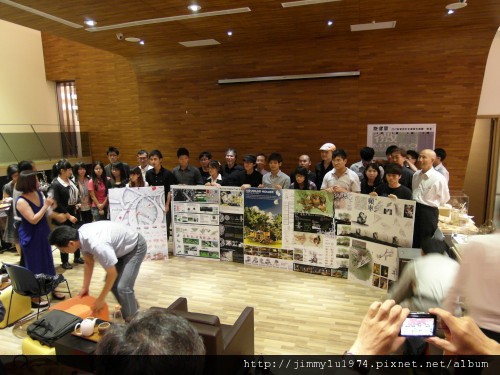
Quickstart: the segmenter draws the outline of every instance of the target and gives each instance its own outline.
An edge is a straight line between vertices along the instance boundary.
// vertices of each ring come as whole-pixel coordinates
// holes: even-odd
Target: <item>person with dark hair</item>
[[[88,184],[88,188],[90,197],[92,201],[91,210],[94,221],[107,220],[108,194],[108,185],[106,172],[103,164],[101,161],[97,161],[92,165],[91,178]]]
[[[364,177],[361,181],[361,194],[369,194],[375,191],[375,190],[382,182],[381,174],[378,163],[369,163],[363,171],[363,177]]]
[[[18,238],[18,234],[16,229],[14,225],[15,221],[13,213],[13,209],[14,203],[13,198],[15,186],[19,175],[19,170],[17,164],[12,164],[7,167],[7,176],[8,182],[3,186],[3,190],[2,203],[10,204],[10,209],[7,211],[7,215],[5,224],[5,228],[2,239],[7,245],[15,246],[16,250],[19,255],[21,254],[21,250],[19,246]]]
[[[16,206],[17,212],[21,219],[21,223],[18,229],[20,246],[21,246],[24,259],[24,266],[35,274],[43,273],[52,276],[56,275],[51,247],[48,241],[50,230],[46,215],[49,208],[56,204],[55,200],[49,197],[45,199],[43,194],[38,190],[39,184],[35,171],[22,171],[19,176],[16,187],[22,194],[16,201]],[[46,306],[49,301],[42,301],[38,298],[33,298],[32,303],[33,307]],[[56,299],[61,299],[56,291],[53,295]]]
[[[205,180],[210,176],[209,171],[209,163],[212,159],[212,154],[208,151],[202,151],[199,155],[198,159],[200,164],[199,170],[203,181],[207,181]]]
[[[267,162],[267,158],[266,154],[262,153],[258,153],[256,156],[256,170],[263,175],[267,173],[269,172],[266,169]]]
[[[109,146],[106,152],[109,162],[110,163],[105,166],[106,176],[109,176],[108,177],[112,176],[111,170],[112,168],[112,164],[117,162],[119,161],[120,153],[119,149],[113,146]],[[129,168],[128,164],[123,162],[123,168],[125,172],[125,176],[128,176]]]
[[[177,156],[179,163],[179,165],[173,168],[172,172],[176,179],[178,184],[185,185],[203,185],[203,180],[199,169],[190,165],[189,164],[189,151],[185,148],[179,148],[177,151]]]
[[[107,294],[111,291],[121,306],[124,319],[129,321],[137,311],[138,307],[134,291],[134,285],[147,250],[147,244],[142,235],[121,223],[108,221],[85,224],[77,230],[73,227],[63,226],[57,228],[49,235],[49,243],[56,246],[63,253],[73,253],[80,248],[85,261],[83,285],[78,297],[89,295],[90,287],[95,260],[99,262],[106,272],[105,284],[92,307],[92,312],[97,313],[104,307]]]
[[[128,182],[128,174],[122,162],[116,162],[111,164],[111,175],[109,180],[108,181],[108,187],[109,189],[116,188],[122,188],[126,186]]]
[[[444,167],[443,162],[446,158],[447,155],[445,150],[442,148],[436,148],[434,151],[436,155],[436,157],[433,163],[433,165],[434,169],[443,175],[446,179],[449,184],[449,174],[448,170]]]
[[[398,148],[398,146],[396,145],[391,145],[387,147],[386,150],[385,154],[386,154],[387,163],[391,163],[393,162],[392,158],[392,154],[394,150]]]
[[[303,167],[307,170],[308,174],[308,180],[314,183],[316,182],[316,174],[312,171],[310,171],[311,161],[309,155],[304,154],[299,156],[298,165],[299,167]],[[292,182],[296,181],[295,176],[295,171],[292,171],[290,175],[290,181]]]
[[[79,201],[79,193],[78,189],[71,179],[72,173],[72,167],[69,161],[65,159],[60,159],[53,167],[53,174],[56,176],[52,182],[47,195],[53,197],[58,206],[53,210],[57,213],[62,214],[62,220],[60,215],[51,222],[54,226],[64,225],[73,227],[77,222],[76,206]],[[61,257],[62,267],[65,269],[71,269],[73,268],[69,262],[69,255],[61,252]],[[80,252],[76,251],[74,254],[74,263],[79,264],[83,264],[83,260],[80,256]]]
[[[149,160],[150,164],[154,167],[146,172],[146,180],[150,186],[164,186],[165,202],[165,206],[167,229],[167,237],[169,238],[171,219],[170,205],[171,199],[171,193],[170,189],[171,185],[177,184],[177,181],[174,175],[167,169],[163,168],[162,164],[163,160],[162,153],[158,150],[154,150],[150,152]]]
[[[253,187],[258,187],[262,183],[263,175],[255,169],[256,165],[256,156],[248,154],[250,155],[245,155],[243,159],[244,163],[244,170],[239,173],[237,177],[242,190]]]
[[[332,155],[334,168],[324,176],[323,182],[321,186],[321,190],[325,190],[332,193],[339,192],[352,192],[359,193],[361,190],[359,178],[355,172],[346,167],[347,161],[347,154],[343,149],[335,150]]]
[[[162,309],[150,309],[137,315],[126,325],[114,324],[98,343],[96,349],[96,366],[97,374],[106,374],[115,373],[123,375],[143,373],[145,368],[150,374],[202,374],[205,358],[205,347],[201,337],[193,326],[184,318]]]
[[[75,184],[79,190],[79,194],[80,202],[77,206],[78,211],[79,215],[77,215],[79,220],[77,226],[92,222],[93,220],[91,209],[91,202],[88,188],[89,180],[87,173],[87,168],[85,162],[79,162],[74,165],[73,170],[73,176],[75,176]]]
[[[438,208],[448,202],[450,198],[447,181],[443,175],[433,169],[433,163],[436,156],[434,151],[429,149],[425,149],[420,152],[419,159],[422,169],[416,172],[413,177],[413,182],[412,197],[417,203],[415,213],[413,247],[419,247],[422,240],[428,237],[432,237],[436,231],[438,224],[439,213]]]
[[[418,164],[418,160],[419,154],[414,150],[407,150],[406,152],[406,156],[404,164],[404,166],[410,169],[414,172],[416,172],[419,168]]]
[[[333,160],[333,153],[336,149],[336,146],[332,143],[324,143],[320,148],[321,157],[322,161],[315,165],[315,171],[316,179],[315,183],[318,188],[322,187],[323,180],[326,174],[334,168],[332,158]]]
[[[278,153],[271,153],[268,159],[268,163],[270,168],[270,172],[264,175],[262,179],[262,183],[259,187],[267,188],[282,189],[288,189],[290,186],[290,177],[284,173],[280,170],[283,160],[282,155]]]
[[[314,182],[309,179],[309,170],[304,167],[300,166],[295,169],[293,173],[294,177],[294,182],[290,184],[290,189],[301,190],[317,190],[317,188]]]
[[[237,154],[236,150],[232,148],[228,148],[225,154],[226,164],[221,168],[221,173],[223,180],[222,186],[240,186],[238,176],[239,172],[244,171],[244,168],[236,163],[237,158]]]
[[[391,154],[391,163],[395,163],[402,167],[401,170],[402,171],[400,181],[401,185],[406,186],[411,192],[412,188],[413,170],[404,167],[406,159],[406,151],[401,148],[394,148]],[[386,176],[384,176],[384,180],[387,181]]]
[[[149,185],[143,178],[141,169],[138,165],[137,167],[132,168],[129,173],[129,181],[126,186],[131,187],[142,187],[149,186]]]
[[[221,186],[222,182],[222,177],[220,173],[220,169],[221,167],[220,163],[216,160],[211,160],[209,163],[209,176],[206,180],[205,186]]]
[[[149,155],[147,151],[143,149],[142,149],[137,152],[137,159],[139,163],[139,167],[141,171],[143,178],[143,180],[145,180],[145,176],[147,171],[153,167],[149,164]]]
[[[377,187],[375,189],[370,195],[381,196],[390,198],[412,200],[412,194],[411,190],[399,183],[403,172],[404,168],[397,164],[393,163],[390,163],[385,166],[385,176],[386,182],[384,182]]]
[[[374,163],[373,159],[376,151],[372,148],[367,146],[360,149],[360,154],[361,160],[351,165],[350,168],[353,172],[354,171],[358,176],[361,183],[365,177],[364,172],[368,165]],[[383,168],[378,165],[379,173],[378,173],[382,179],[384,173]]]

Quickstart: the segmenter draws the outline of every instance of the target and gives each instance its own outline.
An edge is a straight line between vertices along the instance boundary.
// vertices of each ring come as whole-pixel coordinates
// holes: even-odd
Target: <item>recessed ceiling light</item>
[[[454,10],[453,9],[449,9],[447,13],[449,14],[449,15],[454,13]]]
[[[467,0],[460,0],[454,3],[448,4],[446,7],[446,9],[451,10],[455,10],[463,8],[467,6]]]
[[[200,10],[201,10],[201,6],[196,4],[193,4],[188,6],[188,9],[194,12],[196,12]]]
[[[227,35],[230,36],[234,35],[233,34],[233,32],[231,31],[227,31]]]
[[[141,41],[141,39],[136,37],[127,37],[126,36],[125,41],[137,43]]]
[[[141,40],[139,43],[139,44],[144,45],[145,44],[144,40]]]
[[[328,26],[332,26],[334,22],[332,20],[328,20],[327,24]]]
[[[85,20],[84,23],[88,26],[92,27],[96,25],[97,23],[96,21],[89,19]]]

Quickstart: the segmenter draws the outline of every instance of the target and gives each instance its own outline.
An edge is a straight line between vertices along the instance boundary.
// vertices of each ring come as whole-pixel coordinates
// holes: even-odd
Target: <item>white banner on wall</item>
[[[385,151],[390,145],[395,145],[406,150],[414,150],[418,152],[424,149],[435,149],[436,124],[374,124],[367,126],[367,145],[375,149],[375,158],[379,158],[386,159]]]
[[[164,187],[156,186],[151,187],[131,188],[130,187],[122,188],[109,189],[109,202],[110,216],[111,220],[122,223],[137,230],[146,240],[148,248],[146,260],[168,259],[168,246],[166,222],[165,209],[165,200]]]

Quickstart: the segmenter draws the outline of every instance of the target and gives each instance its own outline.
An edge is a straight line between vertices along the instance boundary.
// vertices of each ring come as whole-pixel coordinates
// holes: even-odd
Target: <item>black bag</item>
[[[40,292],[40,294],[45,295],[46,295],[54,290],[61,282],[65,281],[65,279],[63,275],[62,274],[58,274],[54,276],[46,274],[36,274],[35,277],[39,284]]]
[[[28,327],[27,332],[32,339],[37,340],[44,344],[52,347],[57,340],[73,330],[76,324],[82,322],[82,319],[79,317],[60,310],[52,310],[43,317],[34,322]]]

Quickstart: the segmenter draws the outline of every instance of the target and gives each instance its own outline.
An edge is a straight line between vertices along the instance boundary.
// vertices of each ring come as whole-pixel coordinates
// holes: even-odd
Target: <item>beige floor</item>
[[[179,296],[187,297],[189,310],[218,315],[223,323],[232,324],[245,306],[253,306],[255,310],[255,353],[270,354],[340,354],[350,347],[355,338],[360,323],[370,303],[382,296],[382,292],[350,281],[315,275],[246,266],[240,264],[181,257],[172,257],[166,261],[152,261],[143,263],[136,285],[136,292],[142,310],[154,306],[167,306]],[[17,354],[21,352],[21,340],[14,336],[11,328],[0,330],[0,354]],[[83,277],[83,265],[77,265],[71,270],[64,270],[58,267],[56,272],[64,272],[73,293],[78,293]],[[96,265],[91,288],[91,295],[97,295],[103,283],[104,273],[100,266]],[[17,262],[20,258],[12,253],[5,253],[0,256],[0,261]],[[106,299],[111,309],[117,304],[111,293]],[[59,254],[54,251],[55,263],[59,265]]]

